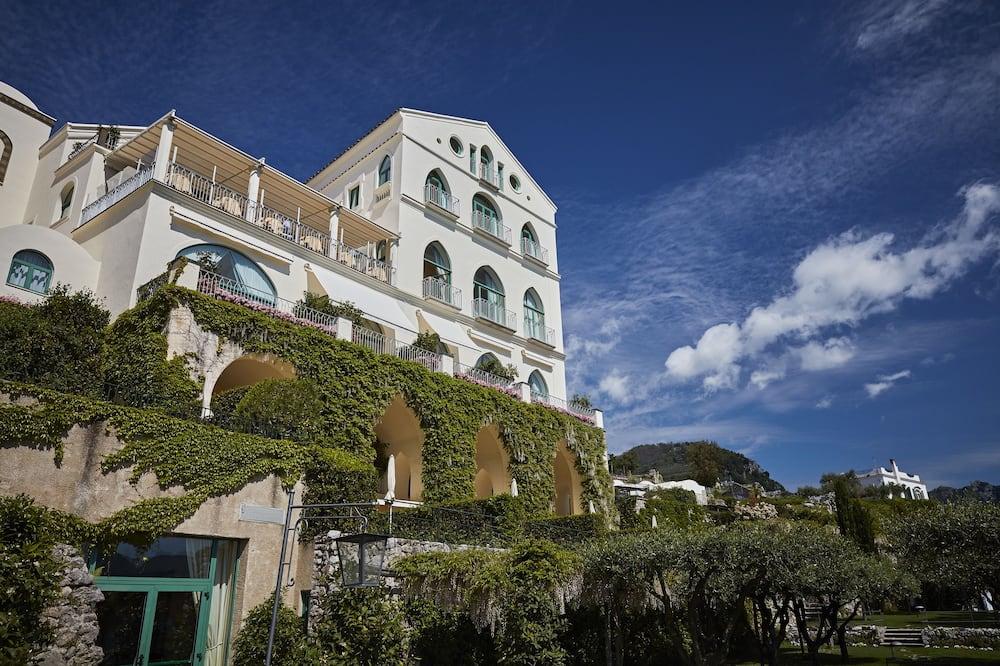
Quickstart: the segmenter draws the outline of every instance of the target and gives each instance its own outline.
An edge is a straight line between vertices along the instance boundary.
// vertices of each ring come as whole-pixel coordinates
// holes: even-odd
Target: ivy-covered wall
[[[171,312],[178,308],[189,308],[199,327],[239,346],[246,353],[282,358],[294,367],[297,377],[311,380],[319,390],[323,444],[353,453],[363,460],[375,461],[376,424],[394,398],[400,395],[417,416],[424,435],[422,456],[424,500],[430,504],[472,499],[475,468],[475,438],[480,429],[495,423],[510,458],[510,470],[531,512],[547,513],[554,498],[553,459],[557,442],[565,440],[583,480],[581,496],[584,507],[592,500],[601,513],[610,512],[612,488],[604,460],[604,431],[584,424],[571,416],[517,400],[505,394],[424,368],[418,364],[375,352],[313,329],[299,326],[174,285],[166,285],[115,322],[108,338],[109,356],[126,360],[129,366],[152,369],[171,380],[172,391],[163,392],[163,382],[151,382],[123,373],[108,380],[110,394],[127,396],[129,402],[191,412],[191,397],[200,392],[201,358],[185,357],[194,378],[178,378],[175,360],[167,359],[164,332]]]

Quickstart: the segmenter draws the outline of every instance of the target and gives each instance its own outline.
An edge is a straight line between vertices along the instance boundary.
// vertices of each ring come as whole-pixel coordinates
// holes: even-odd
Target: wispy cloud
[[[865,384],[864,388],[869,398],[874,398],[894,387],[896,383],[903,379],[911,378],[911,370],[903,370],[901,371],[887,375],[880,375],[875,382]]]
[[[914,37],[929,30],[935,22],[947,14],[951,0],[887,0],[877,3],[867,3],[862,6],[852,38],[854,47],[863,51],[878,51],[898,45],[903,40]]]

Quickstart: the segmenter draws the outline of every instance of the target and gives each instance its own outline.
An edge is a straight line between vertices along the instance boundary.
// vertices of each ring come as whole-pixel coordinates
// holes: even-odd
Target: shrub
[[[279,608],[272,657],[272,666],[307,666],[320,663],[319,654],[306,640],[305,624],[303,619],[296,616],[293,610],[282,604]],[[233,666],[261,666],[265,661],[269,630],[274,598],[272,594],[267,601],[257,606],[251,610],[233,644]]]
[[[413,346],[430,352],[437,353],[441,345],[441,338],[436,332],[430,331],[426,331],[418,334]]]
[[[390,666],[406,664],[408,655],[408,633],[405,627],[400,603],[389,598],[383,588],[360,588],[335,591],[324,597],[320,603],[318,619],[311,628],[311,637],[316,647],[323,655],[326,663],[347,666]]]
[[[484,371],[512,382],[517,378],[517,368],[512,364],[505,366],[495,357],[490,355],[485,357],[482,361],[477,364],[477,368]]]
[[[215,422],[230,429],[277,439],[289,439],[302,442],[313,442],[320,438],[324,428],[322,420],[322,404],[318,387],[312,381],[300,379],[267,379],[248,387],[237,388],[220,395],[212,403],[221,402],[218,409],[213,409]]]

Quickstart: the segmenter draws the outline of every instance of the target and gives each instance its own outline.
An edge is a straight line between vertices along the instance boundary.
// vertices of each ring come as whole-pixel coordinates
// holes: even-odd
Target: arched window
[[[3,184],[6,173],[12,154],[13,147],[12,142],[6,133],[0,130],[0,185]]]
[[[528,382],[529,387],[532,393],[543,396],[548,396],[548,391],[547,384],[539,371],[535,370],[529,375]]]
[[[476,368],[492,367],[496,365],[502,365],[498,358],[492,353],[488,352],[481,355],[477,360],[475,364]]]
[[[23,250],[16,253],[13,257],[7,279],[7,284],[15,287],[19,287],[40,294],[44,294],[48,291],[53,271],[53,264],[46,256],[36,250]]]
[[[488,218],[496,219],[500,219],[500,216],[495,206],[491,201],[481,194],[476,194],[473,198],[473,208],[474,214],[478,213]]]
[[[484,266],[478,269],[474,276],[474,288],[473,295],[474,299],[482,299],[492,306],[501,309],[505,306],[505,295],[502,283],[493,271],[489,268]]]
[[[434,278],[443,281],[448,284],[451,284],[451,273],[450,260],[444,248],[437,242],[432,242],[427,247],[424,254],[423,278]]]
[[[533,229],[530,224],[527,223],[522,227],[521,234],[522,239],[529,241],[534,244],[537,244],[537,237]]]
[[[489,148],[483,145],[480,150],[480,162],[483,173],[491,173],[493,168],[493,157]]]
[[[73,201],[74,187],[71,182],[64,187],[60,196],[60,213],[58,219],[63,219],[68,215]]]
[[[390,181],[391,179],[391,160],[389,155],[386,155],[381,162],[378,171],[378,185],[380,186]]]
[[[447,210],[451,210],[449,189],[442,174],[437,170],[433,170],[428,175],[425,181],[425,199]]]
[[[544,307],[536,291],[532,287],[525,292],[523,304],[524,306],[524,321],[526,334],[530,337],[538,340],[547,341],[545,322]]]
[[[425,183],[445,193],[449,192],[448,188],[440,171],[435,169],[428,174]]]
[[[253,261],[237,251],[223,246],[211,244],[198,244],[180,251],[177,256],[182,256],[200,265],[202,270],[220,277],[217,283],[212,283],[216,288],[233,289],[238,295],[273,306],[276,299],[276,289],[262,269]]]

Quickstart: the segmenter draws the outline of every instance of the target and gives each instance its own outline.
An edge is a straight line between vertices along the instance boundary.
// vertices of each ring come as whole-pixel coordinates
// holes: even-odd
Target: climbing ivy
[[[554,498],[553,459],[555,444],[563,439],[574,456],[583,481],[582,499],[607,514],[611,505],[611,484],[604,462],[604,432],[574,418],[539,405],[524,403],[500,392],[428,370],[421,365],[392,356],[377,354],[352,342],[337,340],[324,332],[283,321],[173,285],[165,285],[131,313],[136,330],[163,332],[171,311],[179,307],[187,307],[200,327],[240,346],[245,353],[274,355],[293,365],[299,378],[308,378],[319,388],[323,442],[374,462],[376,451],[375,426],[394,398],[400,395],[417,417],[423,432],[422,469],[425,501],[432,503],[472,499],[475,468],[475,437],[483,427],[495,424],[510,458],[510,469],[531,512],[547,512]],[[162,350],[136,349],[134,340],[123,345],[137,353],[149,353],[153,358],[138,363],[145,368],[165,361]],[[138,396],[143,403],[156,402],[160,396],[145,394]]]
[[[99,523],[95,532],[101,542],[114,543],[124,540],[146,542],[173,529],[192,515],[207,499],[234,493],[253,481],[274,474],[288,489],[309,469],[322,469],[323,476],[311,491],[325,502],[353,500],[369,492],[375,481],[374,470],[369,461],[346,452],[288,440],[278,440],[225,430],[219,427],[173,417],[156,410],[133,408],[0,380],[0,391],[16,402],[0,405],[0,446],[30,446],[53,449],[56,465],[61,461],[63,441],[74,425],[102,426],[124,444],[101,462],[102,472],[131,469],[131,483],[136,483],[147,473],[153,474],[161,488],[180,487],[186,492],[182,495],[145,499],[124,508]]]

